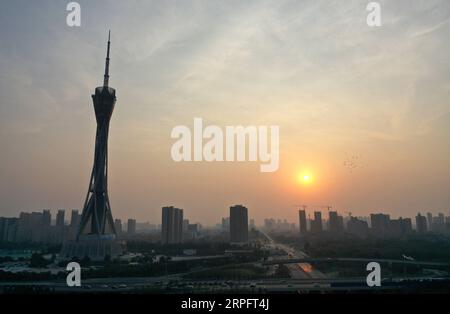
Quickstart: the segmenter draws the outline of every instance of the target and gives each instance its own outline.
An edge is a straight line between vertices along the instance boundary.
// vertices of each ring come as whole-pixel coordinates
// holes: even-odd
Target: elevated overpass
[[[420,266],[443,267],[450,267],[450,263],[433,262],[419,261],[403,260],[391,259],[369,258],[312,258],[308,257],[306,258],[298,258],[280,259],[276,259],[264,262],[263,261],[263,265],[291,264],[296,263],[303,263],[326,262],[331,262],[329,263],[338,262],[362,262],[366,263],[375,262],[382,264],[391,264],[414,265]]]

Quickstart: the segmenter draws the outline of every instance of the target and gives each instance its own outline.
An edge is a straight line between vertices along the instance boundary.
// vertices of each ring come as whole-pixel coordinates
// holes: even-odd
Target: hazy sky
[[[117,89],[117,103],[111,123],[109,149],[109,191],[114,218],[136,217],[139,221],[160,222],[161,205],[174,205],[185,209],[185,216],[193,221],[215,223],[228,214],[228,206],[244,203],[259,223],[266,217],[279,217],[297,221],[297,204],[310,204],[311,210],[321,205],[332,205],[340,211],[351,211],[355,216],[385,210],[395,216],[413,216],[419,211],[450,212],[450,4],[447,0],[401,0],[381,1],[382,27],[372,28],[366,25],[368,0],[348,1],[253,0],[217,1],[81,1],[82,27],[69,28],[66,24],[66,1],[0,0],[0,216],[16,216],[20,211],[82,207],[92,166],[95,130],[95,119],[91,98],[94,88],[102,83],[107,31],[112,29],[111,86]],[[192,127],[194,117],[201,117],[207,125],[280,125],[280,170],[274,173],[259,173],[259,163],[175,163],[170,156],[172,127],[182,124]],[[299,183],[297,177],[304,174],[312,176],[309,184]]]

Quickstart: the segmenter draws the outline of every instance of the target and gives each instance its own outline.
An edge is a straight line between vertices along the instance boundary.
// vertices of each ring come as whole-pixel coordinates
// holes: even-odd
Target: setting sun
[[[313,179],[311,174],[303,171],[297,174],[297,179],[298,183],[305,185],[306,184],[310,184],[312,180]]]

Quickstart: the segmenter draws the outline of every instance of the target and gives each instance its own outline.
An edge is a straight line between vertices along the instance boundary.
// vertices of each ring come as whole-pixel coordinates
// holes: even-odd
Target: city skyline
[[[128,219],[127,215],[142,221],[160,221],[160,208],[168,203],[184,209],[192,221],[213,224],[226,215],[231,204],[244,204],[257,222],[275,214],[283,219],[297,220],[299,204],[330,204],[335,209],[365,216],[372,212],[387,212],[394,216],[414,217],[417,212],[449,212],[450,161],[450,109],[448,105],[449,42],[445,38],[449,31],[450,5],[447,1],[431,1],[417,5],[408,0],[391,3],[383,1],[383,26],[376,30],[365,27],[366,3],[332,1],[298,2],[286,0],[242,3],[200,2],[196,5],[160,3],[142,4],[138,9],[129,3],[112,3],[107,8],[97,3],[80,1],[84,13],[82,28],[72,29],[65,25],[65,5],[43,0],[40,4],[17,1],[3,4],[0,17],[5,26],[0,29],[3,44],[0,48],[0,93],[2,97],[0,109],[0,216],[18,216],[23,209],[54,208],[81,208],[92,161],[95,126],[89,95],[103,69],[98,60],[104,57],[104,46],[97,43],[111,27],[115,41],[113,72],[121,104],[111,122],[109,187],[114,218]],[[280,170],[274,173],[260,173],[256,163],[174,163],[170,156],[170,130],[177,125],[191,125],[193,117],[202,117],[206,122],[221,126],[231,124],[280,125]],[[101,22],[93,18],[101,11],[104,18]]]
[[[247,214],[248,227],[252,224],[257,227],[263,227],[270,221],[277,223],[294,225],[301,235],[302,233],[299,228],[303,224],[299,222],[299,214],[305,212],[301,219],[304,219],[303,225],[308,224],[307,230],[311,231],[311,224],[319,218],[322,223],[321,231],[328,230],[330,220],[339,219],[344,219],[344,229],[351,218],[362,219],[369,222],[373,216],[384,216],[390,219],[411,219],[413,227],[418,228],[414,219],[422,215],[427,222],[427,226],[430,227],[436,218],[442,219],[443,223],[450,223],[450,213],[440,212],[421,211],[409,216],[396,216],[384,211],[379,211],[371,212],[366,215],[353,215],[353,212],[332,210],[330,208],[321,210],[313,209],[307,209],[303,208],[294,210],[298,218],[291,220],[273,215],[265,217],[260,220],[256,220],[252,217],[251,212]],[[81,217],[79,209],[69,209],[59,208],[57,209],[39,209],[27,211],[21,211],[17,217],[6,216],[0,216],[0,218],[11,219],[20,218],[21,215],[38,214],[42,214],[47,217],[45,225],[58,226],[68,226],[77,228]],[[180,209],[173,206],[164,206],[158,210],[161,214],[158,220],[153,221],[144,219],[138,220],[132,217],[120,218],[115,218],[115,223],[120,223],[123,231],[129,231],[123,227],[132,222],[136,231],[136,224],[146,225],[161,229],[164,221],[164,214],[165,210],[174,209],[183,213],[185,209]],[[207,228],[216,228],[225,224],[229,227],[230,221],[230,216],[229,212],[232,207],[242,207],[248,209],[242,205],[230,205],[228,208],[228,215],[222,216],[217,216],[215,221],[210,224],[204,224],[200,221],[195,220],[190,218],[189,212],[185,216],[178,220],[177,224],[180,224],[181,220],[201,225]],[[342,221],[336,223],[342,225]]]

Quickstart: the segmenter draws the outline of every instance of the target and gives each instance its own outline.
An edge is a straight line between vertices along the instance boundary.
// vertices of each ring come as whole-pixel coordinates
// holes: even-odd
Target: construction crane
[[[300,207],[304,209],[305,209],[309,206],[310,207],[326,208],[328,211],[332,209],[332,206],[330,205],[316,204],[300,205],[298,204],[294,204],[290,206],[295,207]]]
[[[295,204],[290,206],[295,207],[299,208],[299,207],[306,211],[306,207],[307,209],[308,205],[301,205]]]

